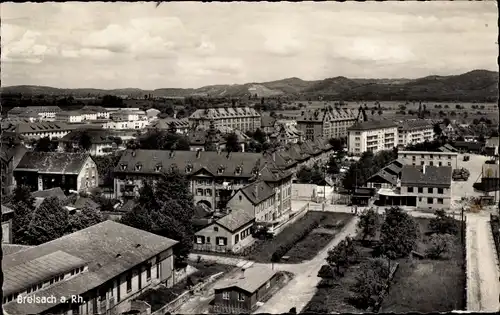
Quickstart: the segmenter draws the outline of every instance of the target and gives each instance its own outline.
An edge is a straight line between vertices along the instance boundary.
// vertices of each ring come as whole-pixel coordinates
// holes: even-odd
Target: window
[[[422,153],[421,158],[425,158],[425,154],[424,156]]]
[[[206,237],[206,243],[210,243],[211,239],[210,241],[210,237]]]
[[[270,287],[270,281],[267,281],[266,284],[266,289],[269,289]]]
[[[442,162],[439,162],[438,165],[441,166],[442,166]]]
[[[216,232],[220,231],[219,230],[217,226],[214,226],[213,230]]]
[[[216,240],[217,245],[219,246],[223,246],[227,245],[227,239],[224,237],[218,237]]]
[[[438,204],[443,204],[443,198],[438,198],[437,201]]]
[[[199,196],[203,196],[203,189],[202,188],[198,188],[196,191],[196,195]]]
[[[412,160],[415,161],[416,160],[416,156],[412,156]]]
[[[433,166],[433,161],[430,161],[429,165],[432,166]]]
[[[239,238],[239,234],[238,234],[236,235],[235,236],[235,244],[239,242],[240,236]]]
[[[196,239],[196,243],[199,244],[204,244],[204,237],[202,236],[197,236]]]
[[[453,158],[450,156],[448,156],[448,159],[451,160]]]
[[[242,197],[243,196],[239,195],[239,201],[242,201]]]
[[[414,188],[412,187],[408,187],[407,189],[409,193],[413,193],[414,192]]]
[[[418,187],[418,193],[423,193],[423,188],[422,187]]]
[[[439,194],[443,194],[444,192],[443,188],[439,188],[437,189],[438,193]]]
[[[427,198],[427,203],[429,204],[433,204],[433,198]]]
[[[131,275],[127,275],[126,280],[126,287],[127,293],[131,291],[132,289],[132,277]]]
[[[146,269],[146,279],[149,281],[151,278],[151,264],[148,264],[148,265]]]
[[[156,264],[156,278],[160,278],[160,264],[158,261]]]
[[[428,188],[428,193],[434,193],[434,189],[431,187]]]
[[[210,189],[205,189],[205,195],[208,196],[212,196],[212,190]]]
[[[245,297],[243,293],[238,293],[238,301],[245,301]]]
[[[224,300],[229,300],[229,292],[223,292],[222,297]]]
[[[448,162],[448,166],[452,167],[451,166],[451,162]]]
[[[421,163],[421,166],[423,166],[425,165],[425,161],[421,161],[420,165]]]

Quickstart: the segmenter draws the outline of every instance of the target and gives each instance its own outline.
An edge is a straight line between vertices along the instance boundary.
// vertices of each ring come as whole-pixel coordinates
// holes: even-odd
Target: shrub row
[[[311,223],[306,227],[302,230],[302,232],[295,235],[291,238],[287,240],[287,243],[283,244],[276,249],[272,255],[271,260],[273,262],[278,262],[294,245],[303,239],[313,230],[318,227],[320,222],[326,219],[326,216],[322,215],[319,219]]]

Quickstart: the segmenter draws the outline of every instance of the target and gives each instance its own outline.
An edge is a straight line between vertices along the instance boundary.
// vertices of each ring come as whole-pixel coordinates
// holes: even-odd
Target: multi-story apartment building
[[[416,119],[418,120],[410,120],[404,121],[399,123],[398,130],[398,147],[403,147],[427,141],[432,141],[434,138],[434,134],[433,127],[432,123],[426,120]]]
[[[26,107],[16,107],[10,110],[7,114],[8,117],[17,117],[20,115],[22,115],[27,112],[34,112],[38,114],[40,120],[54,120],[56,116],[56,112],[57,113],[63,110],[57,106],[30,106]]]
[[[398,160],[406,165],[421,166],[448,166],[453,169],[458,168],[458,153],[452,152],[439,152],[417,151],[398,151]]]
[[[3,313],[8,315],[27,314],[79,314],[83,315],[100,314],[121,314],[132,309],[132,300],[145,291],[160,284],[170,287],[175,283],[173,248],[177,241],[108,220],[90,227],[37,246],[26,248],[3,257],[2,264],[4,278],[3,285]],[[31,302],[35,297],[47,302]]]
[[[65,192],[74,191],[78,192],[83,191],[87,191],[98,186],[98,176],[97,167],[95,163],[88,153],[72,153],[50,152],[26,152],[14,171],[14,175],[17,185],[25,185],[30,187],[31,191],[36,191],[59,187]]]
[[[149,150],[126,150],[114,170],[115,177],[114,190],[116,199],[135,197],[146,179],[155,182],[164,170],[177,169],[188,176],[190,180],[190,188],[196,204],[203,204],[213,210],[225,208],[232,195],[239,189],[259,178],[272,187],[276,194],[275,205],[278,214],[283,214],[291,210],[291,192],[292,172],[280,170],[272,160],[260,153],[197,151],[171,151]]]
[[[276,194],[273,188],[263,181],[256,181],[238,190],[231,198],[228,203],[228,207],[231,209],[250,209],[253,216],[256,222],[268,222],[275,219],[279,216],[275,208],[275,196]]]
[[[21,136],[26,140],[43,138],[43,137],[56,138],[61,138],[70,132],[73,128],[68,125],[64,123],[58,122],[45,122],[23,123],[12,124],[1,131],[8,133],[13,133],[17,134]]]
[[[349,128],[348,143],[348,152],[356,155],[360,155],[366,151],[370,151],[374,153],[384,150],[389,150],[394,148],[397,144],[398,131],[395,123],[391,121],[382,120],[380,121],[370,121],[358,122]]]
[[[336,109],[329,107],[322,109],[309,110],[301,112],[301,116],[297,120],[297,127],[303,134],[306,140],[314,140],[317,138],[327,138],[325,139],[346,137],[348,135],[347,130],[357,121],[357,117],[351,110],[343,109]]]
[[[278,124],[277,129],[274,133],[270,135],[270,139],[282,145],[285,145],[291,143],[296,143],[303,142],[304,138],[302,131],[298,130],[295,126],[284,124]]]
[[[239,107],[235,108],[230,107],[226,108],[218,108],[198,109],[189,117],[189,121],[192,127],[195,126],[202,126],[209,127],[212,120],[216,128],[223,127],[228,127],[234,129],[238,129],[244,132],[249,131],[254,131],[261,128],[261,116],[255,109],[248,107]]]
[[[149,129],[168,130],[172,127],[171,126],[175,127],[177,133],[184,134],[185,134],[190,130],[190,126],[189,122],[187,118],[180,119],[174,118],[167,118],[163,119],[158,119],[150,123],[147,128]]]
[[[56,114],[56,116],[55,120],[58,121],[68,123],[81,123],[83,120],[83,116],[81,112],[79,111],[61,111]]]
[[[86,111],[90,113],[95,113],[97,119],[109,119],[110,117],[110,110],[107,109],[100,106],[87,105],[82,108],[83,111]]]
[[[401,176],[401,195],[406,196],[408,206],[414,206],[420,209],[450,209],[452,191],[451,187],[452,177],[452,168],[448,166],[410,166],[406,165],[402,167]]]

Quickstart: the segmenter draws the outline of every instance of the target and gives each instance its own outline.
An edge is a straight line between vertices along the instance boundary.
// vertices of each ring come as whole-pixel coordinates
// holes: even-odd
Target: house
[[[401,194],[405,196],[408,200],[406,205],[413,206],[422,209],[450,209],[452,191],[451,187],[452,177],[452,167],[446,166],[411,166],[405,165],[402,170],[401,175]]]
[[[195,250],[219,252],[237,252],[254,242],[252,235],[252,228],[255,221],[255,217],[252,208],[239,208],[241,209],[229,210],[230,212],[226,215],[195,233],[195,243],[192,245]]]
[[[175,127],[177,133],[184,134],[185,134],[190,130],[190,126],[189,122],[187,118],[178,119],[174,118],[166,118],[164,119],[158,119],[153,122],[147,127],[148,129],[169,130],[172,126]]]
[[[398,128],[398,140],[397,147],[404,147],[427,141],[432,141],[434,138],[434,131],[432,123],[429,121],[421,119],[417,119],[413,120],[408,120],[400,122]]]
[[[37,114],[38,114],[40,120],[48,120],[55,119],[57,113],[63,111],[57,106],[29,106],[25,107],[15,107],[10,110],[7,114],[8,117],[18,117],[23,114],[27,112],[33,112]]]
[[[102,156],[110,154],[118,150],[118,145],[122,144],[121,138],[115,136],[111,136],[109,131],[102,129],[78,129],[72,131],[59,140],[59,151],[65,151],[69,147],[73,149],[78,148],[80,144],[80,140],[83,134],[85,134],[89,137],[90,147],[87,151],[93,156]]]
[[[71,153],[49,152],[27,152],[22,159],[14,171],[15,180],[18,185],[26,185],[30,187],[32,191],[43,190],[57,187],[61,187],[64,192],[75,191],[86,191],[98,186],[98,174],[96,165],[88,153]]]
[[[398,185],[401,175],[401,171],[404,165],[400,160],[395,160],[390,163],[368,179],[366,185],[367,187],[372,188],[380,189],[381,188],[387,188],[389,189]]]
[[[485,149],[485,150],[490,156],[494,156],[499,154],[499,137],[490,137],[490,138],[486,140]]]
[[[223,209],[235,191],[258,179],[263,180],[275,190],[278,197],[275,201],[277,212],[284,214],[291,210],[291,189],[292,173],[279,169],[269,157],[259,153],[237,152],[191,151],[134,150],[127,150],[122,155],[120,160],[114,170],[115,192],[115,199],[132,198],[136,195],[144,180],[157,180],[165,170],[176,169],[187,175],[190,181],[190,190],[194,197],[195,204],[204,203],[210,210]]]
[[[458,153],[454,152],[439,152],[417,151],[398,151],[398,159],[405,165],[421,166],[425,165],[430,166],[448,166],[454,168],[452,169],[458,168]]]
[[[110,111],[107,109],[100,106],[91,105],[87,105],[82,108],[82,111],[84,111],[91,115],[87,116],[88,120],[92,120],[109,119],[110,117]]]
[[[254,266],[235,274],[230,278],[218,282],[214,287],[215,294],[213,304],[213,313],[231,313],[235,314],[246,313],[252,313],[255,309],[258,303],[269,297],[273,290],[278,284],[278,273],[267,266]]]
[[[298,143],[303,142],[304,138],[302,132],[303,131],[298,130],[295,126],[283,124],[277,124],[277,131],[276,131],[269,137],[273,140],[282,145],[285,145],[289,143]]]
[[[150,287],[163,282],[168,288],[174,284],[173,259],[172,247],[178,242],[173,240],[108,220],[90,227],[37,246],[21,250],[3,257],[2,266],[4,277],[3,288],[3,312],[10,315],[25,314],[101,314],[113,312],[119,314],[128,309],[130,300]],[[18,303],[17,298],[31,298],[35,296],[44,299],[30,303]],[[68,298],[68,302],[60,303],[63,297]],[[72,300],[70,296],[79,296]],[[53,301],[45,299],[53,297]]]
[[[333,138],[340,138],[348,136],[347,129],[350,127],[357,121],[356,115],[351,110],[336,108],[326,107],[322,109],[307,110],[302,111],[300,117],[297,118],[297,129],[301,131],[306,140],[313,140],[319,137],[328,139]]]
[[[28,150],[24,145],[20,144],[15,144],[9,147],[8,148],[9,144],[2,144],[2,151],[0,152],[2,179],[2,195],[7,195],[12,192],[16,185],[14,174],[14,170],[17,166],[21,160],[21,159]]]
[[[72,130],[72,127],[64,123],[58,122],[36,122],[32,123],[24,123],[12,124],[7,128],[2,131],[8,133],[12,133],[21,135],[25,139],[37,139],[47,137],[51,139],[57,138],[61,138],[67,134]]]
[[[238,129],[244,132],[249,131],[254,131],[261,128],[261,116],[254,108],[246,107],[222,107],[218,108],[197,109],[189,118],[191,127],[200,126],[210,127],[212,120],[217,128],[223,126]]]
[[[374,153],[384,150],[390,150],[397,146],[398,132],[398,127],[393,121],[387,120],[381,120],[379,121],[369,121],[357,122],[348,129],[348,152],[356,155],[360,155],[366,151],[370,151]]]
[[[460,141],[456,141],[452,144],[459,152],[466,153],[481,154],[485,148],[485,144],[480,142]]]
[[[57,113],[55,119],[57,121],[67,123],[81,123],[84,119],[82,114],[81,111],[74,110],[76,111],[62,111]]]
[[[261,118],[261,127],[260,129],[264,132],[268,134],[273,133],[277,130],[275,129],[277,120],[276,118],[269,115],[262,115]]]
[[[149,108],[151,109],[146,110],[146,115],[148,120],[154,120],[158,118],[158,115],[162,112],[154,108]]]
[[[2,205],[1,204],[2,234],[2,244],[5,243],[12,243],[12,221],[14,214],[14,210],[6,206]]]
[[[251,209],[257,222],[269,222],[279,217],[279,213],[274,209],[276,194],[272,187],[263,181],[256,181],[238,190],[231,198],[228,202],[228,207],[235,209]]]

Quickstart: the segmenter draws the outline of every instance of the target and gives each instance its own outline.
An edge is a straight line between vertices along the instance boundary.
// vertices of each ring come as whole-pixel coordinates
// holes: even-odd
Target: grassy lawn
[[[151,311],[154,312],[172,301],[180,295],[188,290],[188,283],[187,278],[169,288],[161,287],[157,289],[150,289],[139,296],[136,300],[141,300],[146,302],[151,305]],[[190,263],[188,264],[199,270],[189,276],[193,285],[194,285],[207,279],[211,276],[220,272],[227,272],[235,268],[233,266],[211,263]]]
[[[354,218],[354,215],[347,213],[327,213],[327,217],[322,221],[320,223],[319,227],[308,234],[305,238],[294,245],[286,254],[290,258],[286,261],[292,263],[299,263],[312,258],[316,255],[329,244],[342,229],[350,219]]]
[[[465,306],[465,271],[463,267],[465,260],[463,248],[460,244],[460,235],[457,235],[455,249],[447,260],[413,259],[399,259],[399,268],[395,275],[388,293],[381,306],[380,312],[388,313],[425,312],[445,312],[455,310],[463,310]],[[329,281],[324,281],[319,285],[315,295],[302,312],[330,313],[335,312],[344,313],[357,313],[366,311],[355,307],[349,301],[352,296],[350,288],[355,282],[356,277],[360,272],[359,263],[348,268],[343,276]],[[416,219],[421,231],[421,238],[418,243],[417,252],[425,253],[427,237],[426,235],[429,219],[421,219]],[[356,242],[361,261],[371,258],[373,250]]]
[[[455,250],[450,254],[450,258],[445,260],[432,260],[428,259],[414,260],[407,259],[399,261],[400,265],[393,281],[390,289],[381,306],[381,312],[419,312],[423,313],[430,312],[448,312],[454,310],[463,310],[465,307],[465,300],[464,295],[466,278],[464,266],[465,262],[464,250],[460,243],[460,235],[456,235],[456,239]],[[421,229],[422,240],[420,240],[418,250],[423,253],[427,247],[425,233],[427,230],[429,219],[416,219]]]
[[[319,226],[317,230],[324,231],[317,234],[314,230],[296,244],[285,256],[290,256],[289,262],[299,262],[305,259],[310,259],[328,243],[327,239],[331,240],[336,235],[332,234],[324,235],[325,230],[331,230],[331,233],[337,233],[345,224],[352,215],[341,213],[318,212],[312,211],[306,214],[301,218],[286,228],[273,239],[258,241],[257,245],[248,258],[257,262],[267,263],[271,262],[271,258],[274,252],[283,244],[287,244],[294,239],[296,235],[300,235],[306,227],[311,225],[314,222],[318,222]],[[310,247],[315,248],[307,248],[307,253],[300,252],[301,248]],[[316,241],[322,244],[315,244]]]

